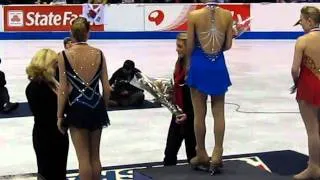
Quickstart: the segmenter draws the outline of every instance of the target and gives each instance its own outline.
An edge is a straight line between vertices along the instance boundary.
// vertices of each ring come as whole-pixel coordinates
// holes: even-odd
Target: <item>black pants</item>
[[[37,161],[38,170],[38,174],[46,180],[66,180],[66,176],[67,160],[69,145],[68,134],[62,135],[57,129],[56,131],[51,128],[50,129],[43,126],[40,127],[35,125],[33,129],[33,144],[36,155]]]
[[[7,88],[5,87],[6,83],[5,73],[2,71],[0,71],[0,110],[2,110],[4,105],[5,104],[9,102],[10,100],[9,94]]]
[[[142,91],[138,91],[136,92],[132,92],[128,95],[123,96],[115,92],[112,92],[111,95],[110,100],[116,101],[119,106],[127,107],[125,106],[139,106],[143,104],[145,97],[143,92]]]
[[[176,165],[177,163],[177,155],[180,148],[182,144],[183,139],[184,140],[187,157],[188,162],[190,162],[191,158],[195,157],[196,155],[196,151],[195,149],[196,145],[196,141],[194,132],[193,117],[189,119],[190,118],[187,119],[185,124],[181,125],[176,123],[174,118],[172,117],[171,123],[169,129],[166,146],[165,153],[164,162],[163,162],[165,166],[172,165]]]
[[[10,100],[10,99],[7,88],[5,87],[0,87],[0,111],[3,109],[4,105],[5,104],[9,102]]]

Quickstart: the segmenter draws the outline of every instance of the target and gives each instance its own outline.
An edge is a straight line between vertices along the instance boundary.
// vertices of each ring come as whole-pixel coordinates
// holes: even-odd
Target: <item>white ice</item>
[[[226,60],[233,85],[230,88],[226,96],[226,102],[240,104],[243,111],[272,112],[276,111],[285,112],[298,112],[294,113],[271,114],[255,113],[248,114],[235,112],[236,106],[226,104],[226,118],[225,155],[280,150],[290,149],[307,154],[307,138],[304,126],[298,111],[295,95],[289,94],[289,88],[292,84],[290,72],[293,57],[294,41],[266,41],[236,40],[232,49],[226,52]],[[169,111],[164,108],[156,109],[117,111],[109,112],[112,125],[103,130],[101,145],[101,157],[103,166],[162,161],[163,157],[167,133],[171,117]],[[92,40],[88,42],[104,51],[107,61],[109,76],[127,59],[131,59],[135,61],[138,68],[152,77],[170,77],[177,57],[175,50],[175,40]],[[0,176],[5,175],[37,172],[36,159],[32,144],[32,137],[33,117],[0,119]],[[0,41],[0,56],[2,60],[0,69],[6,73],[7,85],[12,101],[26,102],[25,89],[28,82],[25,69],[35,52],[41,48],[51,48],[57,51],[63,50],[62,41],[51,40],[35,41],[20,40],[16,41],[7,41]],[[212,126],[212,115],[209,107],[207,117],[207,134],[206,138],[207,148],[210,155],[214,144]],[[70,140],[70,146],[68,162],[68,169],[77,169],[78,165],[73,145]],[[183,146],[178,155],[179,159],[185,159],[185,152]]]

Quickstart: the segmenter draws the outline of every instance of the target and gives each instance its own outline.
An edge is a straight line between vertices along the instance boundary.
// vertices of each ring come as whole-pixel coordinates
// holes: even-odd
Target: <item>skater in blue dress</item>
[[[228,71],[225,62],[224,54],[223,52],[231,48],[233,35],[232,27],[233,21],[231,12],[217,6],[218,5],[207,4],[204,8],[190,12],[188,19],[188,28],[187,53],[189,61],[187,66],[188,72],[186,81],[191,89],[191,94],[195,117],[194,122],[194,127],[197,144],[196,149],[197,155],[190,162],[194,168],[204,167],[208,170],[216,171],[214,170],[222,166],[223,145],[225,129],[225,117],[224,112],[225,94],[231,84]],[[211,105],[214,122],[214,135],[215,145],[210,160],[205,147],[205,138],[206,130],[205,119],[207,111],[207,96],[211,95]]]

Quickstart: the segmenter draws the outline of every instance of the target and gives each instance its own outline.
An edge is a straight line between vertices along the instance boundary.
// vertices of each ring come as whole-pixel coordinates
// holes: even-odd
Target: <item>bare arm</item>
[[[187,72],[188,72],[190,64],[190,57],[192,53],[194,46],[194,42],[195,44],[194,39],[195,29],[195,25],[193,21],[192,15],[191,12],[188,16],[188,20],[187,35],[187,49],[186,56],[187,54],[186,62],[187,60],[186,64],[186,68]]]
[[[303,37],[299,37],[297,41],[295,46],[294,57],[292,66],[291,70],[291,74],[294,82],[296,83],[296,82],[299,77],[300,71],[300,67],[302,60],[303,52],[305,48],[305,41]]]
[[[65,106],[68,96],[68,88],[66,70],[64,60],[62,53],[59,53],[58,61],[59,71],[59,80],[58,97],[58,108],[57,117],[63,119],[64,117],[64,112]]]
[[[226,34],[226,36],[225,45],[223,50],[225,51],[229,50],[232,46],[233,36],[234,32],[233,34],[233,23],[232,14],[229,12],[227,12],[227,18],[225,18],[229,21],[228,24]]]
[[[103,97],[105,104],[105,106],[108,106],[108,103],[110,95],[111,89],[108,78],[108,74],[106,62],[104,55],[102,53],[103,61],[100,63],[104,63],[102,65],[102,70],[100,78],[101,80],[103,91]]]

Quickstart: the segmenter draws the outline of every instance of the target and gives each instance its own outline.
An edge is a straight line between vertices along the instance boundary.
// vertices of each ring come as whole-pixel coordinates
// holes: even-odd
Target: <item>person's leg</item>
[[[46,159],[47,157],[45,153],[44,154],[45,150],[43,147],[43,143],[41,143],[41,136],[40,136],[37,128],[35,126],[33,129],[32,137],[33,143],[33,147],[35,152],[37,164],[37,179],[40,180],[44,179],[43,176],[44,175],[46,175],[46,170],[45,172],[46,166]]]
[[[117,93],[113,91],[111,91],[111,92],[108,104],[109,107],[119,106],[119,103],[117,99],[118,97]]]
[[[52,177],[54,177],[54,180],[66,180],[67,167],[67,163],[69,146],[69,142],[68,135],[67,133],[63,135],[59,132],[58,133],[54,138],[55,142],[55,147],[51,149],[51,154],[54,154],[51,156],[52,160],[52,166],[53,164],[52,171]]]
[[[187,116],[186,124],[183,126],[185,126],[184,133],[185,146],[187,158],[187,159],[189,163],[191,159],[196,156],[196,149],[195,151],[196,145],[196,140],[194,130],[194,117],[188,118]],[[192,123],[189,124],[188,122],[191,121]]]
[[[165,152],[164,162],[163,162],[165,166],[174,165],[178,164],[177,163],[177,155],[182,143],[183,139],[183,138],[180,132],[180,125],[178,125],[175,121],[174,117],[172,117],[171,123],[169,129],[166,145]]]
[[[35,152],[36,155],[38,172],[37,177],[38,180],[50,180],[51,176],[52,166],[51,157],[47,155],[51,152],[50,151],[51,145],[47,138],[45,138],[47,137],[42,135],[46,129],[41,129],[38,127],[34,126],[33,131],[33,145]]]
[[[308,139],[309,160],[307,169],[306,169],[300,173],[294,176],[294,179],[305,179],[320,178],[320,147],[319,126],[319,122],[317,114],[318,110],[318,109],[309,104],[304,101],[299,101],[298,103],[299,105],[300,113],[306,128]]]
[[[89,131],[85,129],[80,129],[72,127],[70,127],[70,130],[71,138],[75,148],[79,164],[79,176],[81,180],[83,179],[86,180],[92,180],[92,169],[90,157],[90,148],[89,150],[90,144],[90,140]]]
[[[212,153],[211,160],[213,166],[221,166],[222,164],[223,144],[224,140],[225,128],[225,110],[224,112],[225,96],[223,95],[221,96],[217,96],[211,97],[211,103],[212,113],[214,120],[214,128],[213,126],[214,132],[214,136],[215,144],[214,149]]]
[[[194,110],[194,129],[196,140],[196,148],[197,156],[191,159],[190,163],[193,165],[199,165],[197,164],[207,165],[209,164],[209,160],[207,152],[205,147],[205,143],[206,127],[205,120],[207,109],[206,101],[208,97],[197,90],[193,88],[191,88],[191,97]]]
[[[90,161],[92,169],[92,180],[100,180],[101,178],[101,172],[102,170],[100,158],[100,144],[102,129],[98,129],[90,133],[89,137],[90,139]]]
[[[139,91],[140,92],[136,92],[132,94],[129,98],[129,106],[139,106],[143,104],[145,97],[143,92]]]
[[[7,88],[5,87],[0,87],[0,108],[1,112],[3,110],[5,105],[9,102],[10,99]]]
[[[1,87],[0,90],[0,111],[3,111],[4,113],[8,113],[14,110],[18,107],[19,104],[17,103],[11,103],[10,101],[10,97],[8,91],[6,87]]]

